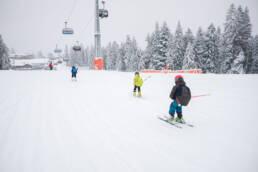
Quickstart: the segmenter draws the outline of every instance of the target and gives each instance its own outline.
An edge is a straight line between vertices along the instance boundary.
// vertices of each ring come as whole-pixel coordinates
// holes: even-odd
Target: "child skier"
[[[164,72],[167,73],[167,66],[164,67]]]
[[[74,66],[72,66],[72,70],[71,71],[72,75],[72,79],[75,78],[76,80],[76,75],[78,70],[79,69]]]
[[[51,61],[49,64],[50,71],[51,70],[53,69],[53,65]]]
[[[141,88],[139,87],[141,87],[143,82],[141,76],[140,78],[139,72],[135,72],[134,82],[134,86],[133,95],[136,96],[136,88],[138,91],[138,96],[141,97]]]
[[[184,123],[183,117],[182,114],[182,105],[185,106],[188,104],[191,98],[191,94],[190,90],[186,85],[182,76],[181,75],[177,75],[175,78],[175,84],[176,84],[172,89],[171,93],[170,94],[170,98],[175,101],[173,101],[170,106],[169,113],[171,117],[169,120],[170,122],[174,121],[174,116],[175,112],[177,113],[177,117],[175,120],[177,122]]]

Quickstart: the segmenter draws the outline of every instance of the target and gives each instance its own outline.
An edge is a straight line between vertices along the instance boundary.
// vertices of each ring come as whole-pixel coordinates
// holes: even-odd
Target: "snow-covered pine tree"
[[[195,39],[193,34],[190,28],[188,28],[184,35],[184,40],[185,48],[185,52],[187,48],[189,43],[193,44]]]
[[[197,68],[199,68],[203,70],[206,70],[205,63],[206,63],[205,59],[206,51],[207,51],[206,47],[204,34],[201,28],[202,27],[200,27],[197,32],[196,37],[196,38],[193,45],[194,47],[194,61],[196,62],[197,66]],[[202,71],[205,72],[207,71]]]
[[[242,49],[236,58],[231,66],[232,66],[229,72],[227,73],[236,74],[243,74],[244,72],[244,63],[243,63],[245,59],[243,50]]]
[[[221,52],[221,55],[223,59],[222,70],[223,73],[226,73],[231,70],[231,65],[235,59],[236,57],[236,52],[240,49],[239,45],[234,44],[234,42],[237,38],[237,12],[234,4],[231,4],[231,5],[227,13],[226,20],[224,27],[223,39],[222,46],[223,48]]]
[[[3,40],[1,34],[0,37],[0,70],[7,69],[10,67],[10,61],[8,55],[8,49]]]
[[[143,63],[144,65],[142,58],[143,60],[144,52],[142,49],[138,48],[137,51],[137,56],[138,60],[137,69],[134,70],[136,71],[137,70],[138,71],[143,69],[145,68],[142,68]]]
[[[156,23],[154,34],[153,32],[150,37],[148,34],[147,41],[147,47],[144,53],[144,57],[145,66],[152,69],[161,70],[165,68],[168,53],[169,41],[171,33],[166,23],[164,22],[161,28],[160,28],[158,23]]]
[[[146,40],[147,42],[147,46],[143,53],[143,55],[141,59],[139,68],[142,69],[150,69],[152,65],[151,63],[151,59],[153,55],[152,38],[148,33]]]
[[[157,69],[158,61],[157,59],[159,58],[158,55],[159,57],[158,53],[159,49],[158,44],[160,29],[159,27],[159,23],[157,22],[155,25],[155,31],[151,34],[150,39],[150,46],[149,44],[150,50],[150,61],[151,59],[150,64],[150,69]]]
[[[120,71],[126,71],[126,61],[125,57],[126,49],[125,43],[121,43],[119,50],[119,53],[117,61],[116,69]]]
[[[219,39],[220,39],[218,34],[217,36],[217,32],[215,27],[214,24],[210,24],[210,25],[208,28],[206,33],[205,34],[205,38],[206,52],[203,57],[202,62],[202,66],[204,67],[203,71],[205,72],[214,73],[218,73],[216,62],[219,60],[219,46],[220,42]]]
[[[85,48],[86,49],[83,44],[79,45],[81,46],[80,57],[80,66],[87,66],[87,65],[86,61],[87,63],[86,54]]]
[[[197,67],[197,65],[195,61],[194,60],[195,56],[194,55],[193,43],[189,42],[186,50],[185,56],[183,61],[183,65],[182,69],[196,69]]]
[[[102,66],[103,70],[106,70],[107,69],[106,66],[107,55],[107,51],[105,47],[101,47],[102,61]]]
[[[113,43],[109,43],[106,50],[107,50],[107,59],[106,57],[107,70],[116,70],[117,60],[117,59],[119,55],[119,47],[118,43],[114,41]]]
[[[252,56],[253,60],[251,68],[251,71],[249,72],[258,74],[258,35],[256,35],[252,40]]]
[[[135,52],[134,51],[134,56],[132,57],[133,61],[132,67],[133,71],[135,71],[139,70],[139,64],[142,57],[142,53],[143,54],[141,50],[138,46],[137,42],[135,38],[133,38],[133,41],[132,41]]]
[[[132,41],[130,36],[128,34],[126,37],[126,41],[124,45],[125,55],[124,53],[124,58],[126,66],[126,70],[128,71],[132,70],[130,68],[131,61],[132,51],[131,47]]]
[[[138,68],[138,70],[141,70],[148,69],[148,67],[145,62],[146,62],[145,59],[146,61],[145,51],[140,50],[140,58]]]
[[[151,61],[150,68],[158,70],[162,69],[162,66],[165,65],[164,60],[163,54],[161,50],[162,50],[163,46],[161,43],[161,30],[158,23],[156,23],[155,28],[154,34],[153,32],[150,39],[151,47],[151,58],[150,56]]]
[[[90,54],[90,49],[88,46],[82,50],[84,51],[83,54],[83,63],[84,65],[89,67],[90,66],[89,62]]]
[[[244,53],[244,57],[245,57],[243,62],[244,68],[245,73],[247,73],[250,68],[251,58],[250,47],[249,43],[251,36],[251,27],[250,20],[247,7],[245,11],[244,12],[241,6],[239,6],[237,10],[234,5],[235,4],[232,4],[229,9],[227,14],[224,33],[223,40],[223,44],[224,50],[222,56],[225,58],[225,62],[223,66],[224,67],[223,72],[227,72],[231,70],[231,66],[238,57],[241,51],[245,52]]]
[[[154,34],[153,32],[151,39],[153,40],[151,40],[152,46],[152,54],[151,63],[152,67],[150,68],[154,69],[158,69],[160,67],[158,67],[160,55],[159,56],[159,51],[160,47],[159,42],[160,30],[159,25],[160,24],[156,23],[155,28]]]
[[[94,69],[94,64],[95,52],[95,48],[96,47],[92,46],[89,48],[88,57],[88,61],[89,67],[90,69]]]
[[[164,69],[164,68],[167,64],[166,65],[167,59],[168,54],[169,56],[169,46],[171,37],[171,33],[169,28],[168,27],[166,22],[164,22],[162,26],[160,31],[159,44],[160,49],[159,50],[160,59],[159,60],[159,69]]]
[[[140,54],[139,48],[138,48],[136,39],[134,38],[131,39],[130,36],[127,36],[126,45],[125,43],[126,47],[126,51],[125,56],[127,60],[126,66],[127,64],[127,70],[130,71],[134,71],[138,70],[138,67],[140,59],[140,55],[139,52]]]
[[[240,17],[241,17],[240,19],[241,23],[240,21],[239,31],[242,39],[241,42],[241,46],[244,52],[245,59],[243,63],[245,73],[249,73],[251,69],[252,63],[252,51],[251,39],[252,27],[249,15],[249,10],[246,6],[244,11],[239,10],[239,13],[241,13]]]
[[[168,69],[174,70],[178,70],[182,69],[183,62],[185,51],[185,44],[184,39],[183,30],[181,26],[180,22],[178,22],[177,27],[175,33],[175,35],[173,37],[171,48],[169,51],[169,53],[167,61],[167,65]]]
[[[217,71],[217,73],[222,73],[222,67],[223,61],[224,59],[222,55],[223,51],[223,47],[224,49],[222,42],[223,44],[222,39],[223,41],[223,35],[221,31],[221,28],[219,27],[218,26],[216,30],[216,34],[218,37],[218,42],[219,40],[218,45],[219,55],[217,60],[215,62],[215,67]]]
[[[110,41],[107,46],[105,48],[105,57],[106,55],[105,62],[106,70],[111,70],[112,68],[112,57],[110,57],[110,53],[112,45],[112,44]]]

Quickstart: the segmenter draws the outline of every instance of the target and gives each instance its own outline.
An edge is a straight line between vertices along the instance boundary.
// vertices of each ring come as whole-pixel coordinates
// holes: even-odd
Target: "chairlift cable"
[[[83,28],[79,34],[78,33],[78,38],[87,30],[90,24],[93,20],[94,19],[94,15],[92,15],[85,26]],[[77,38],[77,40],[78,40],[78,39]]]
[[[71,18],[77,3],[77,0],[74,0],[73,3],[72,8],[67,18],[66,22],[69,22],[70,21],[70,17]]]

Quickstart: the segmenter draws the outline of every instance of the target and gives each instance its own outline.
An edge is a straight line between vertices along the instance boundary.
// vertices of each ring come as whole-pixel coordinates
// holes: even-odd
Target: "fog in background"
[[[13,48],[19,53],[36,53],[41,50],[44,54],[51,52],[55,49],[56,44],[63,49],[65,45],[71,46],[78,41],[85,46],[94,46],[94,20],[95,0],[0,0],[0,33],[9,48]],[[233,2],[237,8],[240,4],[244,8],[246,5],[249,9],[252,26],[252,35],[258,34],[258,0],[165,0],[106,0],[105,6],[109,13],[109,17],[101,20],[101,32],[102,46],[108,45],[108,42],[116,41],[119,43],[125,40],[127,34],[135,37],[140,47],[145,49],[147,34],[154,31],[156,21],[161,24],[166,21],[173,34],[179,20],[185,32],[188,27],[195,33],[200,26],[205,30],[211,22],[222,28],[226,18],[227,11]],[[65,19],[69,21],[68,26],[74,28],[75,35],[62,35],[62,31]]]

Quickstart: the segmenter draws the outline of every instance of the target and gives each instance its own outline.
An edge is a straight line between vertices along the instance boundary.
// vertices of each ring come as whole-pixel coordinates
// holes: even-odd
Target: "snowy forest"
[[[1,34],[0,36],[0,70],[4,69],[8,69],[9,67],[10,61],[8,57],[8,49],[3,40]]]
[[[226,13],[226,19],[223,28],[216,26],[212,23],[205,29],[200,27],[195,35],[189,27],[185,31],[179,21],[173,33],[166,22],[160,24],[156,23],[154,31],[146,36],[147,45],[144,51],[139,47],[135,38],[128,35],[125,40],[125,42],[119,43],[115,41],[109,43],[104,47],[102,47],[103,67],[104,70],[135,71],[145,69],[163,70],[166,65],[169,70],[194,69],[202,69],[202,73],[230,73],[237,74],[258,73],[258,35],[252,35],[252,26],[248,8],[240,6],[236,7],[233,3]],[[81,44],[82,50],[79,52],[75,52],[66,45],[64,52],[64,59],[68,59],[68,65],[88,66],[93,69],[94,47],[85,47]],[[0,69],[4,68],[9,61],[6,59],[7,49],[0,36],[0,63]]]

